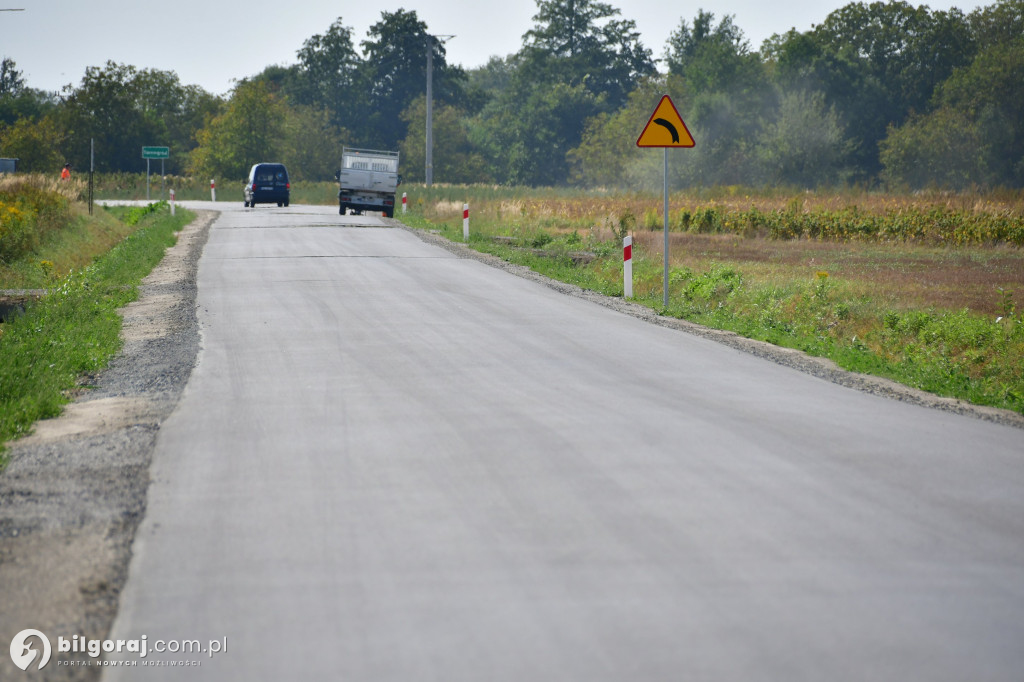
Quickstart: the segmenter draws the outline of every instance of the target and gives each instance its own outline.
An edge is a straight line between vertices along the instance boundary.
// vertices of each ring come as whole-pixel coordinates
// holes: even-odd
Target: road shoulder
[[[0,641],[8,642],[23,628],[35,628],[53,637],[79,635],[96,639],[105,638],[116,615],[120,591],[126,579],[132,540],[145,510],[151,457],[161,423],[172,413],[192,371],[200,345],[196,311],[196,269],[211,226],[219,213],[199,210],[196,220],[184,228],[159,265],[143,280],[138,300],[122,309],[124,349],[91,383],[96,387],[78,397],[58,418],[38,422],[32,435],[9,444],[10,463],[0,477]],[[99,667],[64,666],[47,671],[47,679],[96,679]],[[0,664],[0,678],[15,670],[8,656]]]

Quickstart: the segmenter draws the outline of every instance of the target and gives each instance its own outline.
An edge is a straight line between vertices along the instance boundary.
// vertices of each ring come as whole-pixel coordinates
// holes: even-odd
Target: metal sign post
[[[663,213],[664,219],[664,263],[663,286],[663,306],[666,310],[669,305],[669,290],[670,268],[669,257],[670,253],[669,230],[669,171],[668,148],[663,148],[664,158]]]
[[[161,169],[163,169],[163,160],[169,158],[169,147],[142,146],[142,158],[147,159],[147,193],[146,195],[147,203],[150,199],[150,159],[161,159]],[[163,185],[162,183],[161,195],[163,191]]]
[[[663,198],[664,236],[664,260],[663,305],[667,310],[669,303],[669,258],[670,254],[669,231],[669,174],[668,149],[676,147],[691,148],[695,146],[694,140],[669,96],[664,95],[655,110],[637,141],[636,145],[643,148],[660,147],[664,148],[664,177]]]
[[[88,190],[89,204],[89,215],[93,215],[94,195],[94,138],[90,138],[90,165]]]

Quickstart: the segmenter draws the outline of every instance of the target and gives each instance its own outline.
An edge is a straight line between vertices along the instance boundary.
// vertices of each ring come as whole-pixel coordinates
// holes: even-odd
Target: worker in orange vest
[[[71,167],[70,163],[66,163],[63,168],[60,176],[62,180],[69,180],[71,175],[70,169]]]

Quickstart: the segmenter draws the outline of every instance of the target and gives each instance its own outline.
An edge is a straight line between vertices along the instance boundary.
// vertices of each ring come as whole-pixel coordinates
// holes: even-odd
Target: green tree
[[[287,106],[284,115],[284,138],[280,152],[280,158],[287,166],[292,180],[324,181],[332,178],[339,165],[342,145],[349,134],[345,129],[338,130],[332,123],[326,111],[314,107],[294,106]]]
[[[684,18],[668,39],[665,57],[670,73],[681,76],[692,93],[736,90],[757,85],[763,78],[760,60],[756,53],[752,53],[747,40],[730,15],[724,17],[715,25],[715,15],[700,9],[690,25]]]
[[[176,171],[183,168],[187,153],[195,147],[195,133],[220,111],[223,101],[197,85],[183,85],[175,72],[145,69],[138,72],[132,83],[136,93],[136,108],[141,112],[151,133],[159,137],[156,143],[171,147],[174,154],[168,164]]]
[[[35,120],[52,113],[57,109],[57,101],[55,93],[50,93],[26,87],[21,90],[17,95],[0,96],[0,123],[11,124],[23,118]]]
[[[89,168],[90,140],[95,140],[97,171],[110,171],[137,170],[144,165],[140,158],[142,145],[159,144],[163,141],[160,131],[154,129],[154,121],[146,117],[138,104],[138,92],[135,82],[138,71],[135,67],[108,61],[105,67],[88,67],[78,88],[67,86],[64,91],[64,103],[60,110],[60,121],[67,134],[66,156],[75,167]]]
[[[261,72],[246,80],[263,82],[267,87],[269,91],[283,98],[291,99],[298,103],[311,105],[315,104],[312,97],[308,96],[308,90],[301,71],[301,64],[286,65],[275,64],[267,66]]]
[[[65,161],[61,149],[63,141],[63,132],[51,116],[45,116],[37,120],[22,117],[10,125],[0,124],[0,156],[18,159],[18,171],[25,172],[53,173],[55,177]]]
[[[0,62],[0,97],[8,96],[15,97],[25,88],[25,82],[21,71],[16,68],[16,64],[13,59],[5,57]]]
[[[537,0],[538,12],[533,18],[534,27],[524,35],[524,46],[521,52],[521,79],[536,83],[559,83],[573,87],[582,84],[595,97],[603,98],[608,111],[622,106],[640,78],[652,75],[655,71],[650,51],[641,44],[634,20],[617,19],[621,11],[608,4],[591,0]]]
[[[997,182],[1009,182],[1017,186],[1024,184],[1024,113],[1024,36],[1013,41],[992,46],[980,52],[970,65],[957,70],[937,91],[935,101],[936,107],[962,111],[979,124],[988,150],[988,162]]]
[[[13,124],[21,119],[27,119],[36,120],[53,111],[56,106],[55,96],[50,94],[28,87],[21,71],[17,67],[13,59],[5,58],[0,62],[0,124]]]
[[[365,75],[362,60],[356,51],[352,39],[352,29],[344,24],[340,16],[323,35],[317,34],[306,40],[298,52],[299,64],[296,100],[301,103],[326,109],[334,126],[355,130],[360,128],[360,121],[365,111],[363,92],[368,89],[363,79]]]
[[[700,10],[692,23],[683,20],[668,41],[666,55],[670,73],[679,78],[685,88],[678,102],[684,117],[695,135],[699,133],[698,150],[684,154],[679,165],[679,181],[687,185],[754,184],[760,177],[754,151],[766,122],[774,119],[778,104],[778,94],[769,81],[758,55],[750,51],[749,43],[729,15],[716,22],[714,14]]]
[[[926,6],[916,7],[902,1],[851,3],[829,14],[822,23],[804,35],[792,31],[772,47],[777,82],[785,89],[819,90],[842,117],[849,136],[858,143],[854,158],[862,179],[874,176],[880,168],[878,144],[891,125],[900,125],[912,112],[926,109],[935,88],[957,68],[968,63],[976,49],[964,16],[959,10],[932,13]]]
[[[982,51],[969,66],[959,69],[939,87],[934,99],[934,110],[926,114],[914,116],[902,127],[892,127],[882,146],[881,158],[886,180],[912,187],[939,186],[961,189],[974,185],[1024,187],[1024,90],[1019,86],[1024,80],[1024,38],[1018,37],[1010,42],[993,45]]]
[[[568,153],[572,183],[585,186],[647,188],[654,186],[646,183],[647,178],[646,165],[654,152],[637,148],[635,143],[660,98],[667,93],[676,101],[681,101],[681,94],[685,91],[680,76],[670,75],[644,79],[630,95],[625,105],[616,112],[599,114],[588,119],[579,145]],[[633,172],[643,166],[643,172]]]
[[[478,67],[467,72],[467,78],[468,88],[484,97],[484,102],[499,97],[511,88],[520,61],[516,55],[510,55],[506,57],[492,56],[485,65]]]
[[[882,177],[892,185],[913,188],[941,187],[959,190],[986,183],[988,179],[985,167],[985,145],[978,125],[963,111],[944,108],[922,117],[914,117],[904,126],[891,128],[888,136],[881,144],[881,158],[884,168]]]
[[[1024,0],[1001,0],[992,5],[980,8],[971,13],[967,19],[971,34],[979,50],[987,49],[996,45],[1012,43],[1024,34]]]
[[[579,146],[589,118],[601,114],[610,114],[627,102],[629,94],[643,78],[655,73],[649,51],[640,43],[634,22],[617,19],[620,11],[606,4],[589,0],[538,0],[534,27],[524,35],[524,47],[510,59],[490,64],[492,98],[470,124],[470,138],[493,163],[496,180],[525,185],[562,185],[570,179],[569,151]]]
[[[491,181],[487,164],[483,156],[470,141],[467,120],[461,111],[450,105],[440,105],[433,109],[433,137],[434,147],[433,160],[435,181],[450,183],[478,183]],[[403,178],[407,181],[425,182],[425,97],[420,97],[402,114],[409,132],[400,145]]]
[[[601,113],[598,99],[582,83],[574,86],[562,83],[555,83],[544,87],[530,90],[516,107],[504,106],[497,113],[493,112],[471,138],[490,158],[498,160],[499,167],[504,174],[501,180],[515,185],[546,186],[564,185],[568,182],[570,171],[568,152],[578,145],[587,119]]]
[[[853,144],[845,137],[845,130],[836,111],[825,104],[824,94],[793,91],[782,95],[777,114],[764,127],[756,142],[756,158],[760,166],[760,183],[794,185],[810,188],[839,184],[844,179]]]
[[[363,82],[368,83],[368,91],[359,94],[370,99],[365,119],[366,124],[365,143],[393,150],[406,136],[407,130],[401,116],[413,101],[425,93],[428,44],[433,54],[433,92],[436,103],[453,103],[461,97],[466,74],[461,68],[447,64],[444,43],[429,37],[426,24],[419,19],[416,12],[400,9],[395,12],[382,11],[382,19],[368,30],[368,39],[362,42],[365,58],[362,64]]]
[[[90,154],[90,140],[95,140],[97,171],[137,171],[145,165],[141,158],[141,147],[147,145],[171,146],[171,156],[165,167],[170,172],[177,172],[181,167],[198,128],[219,106],[217,99],[196,86],[182,86],[176,74],[158,70],[142,69],[108,61],[104,67],[88,67],[79,87],[65,87],[63,104],[58,110],[58,123],[66,135],[66,155],[75,166],[87,168]]]
[[[245,178],[251,165],[258,162],[278,160],[282,152],[287,109],[281,98],[271,92],[263,81],[241,82],[235,89],[223,113],[215,117],[197,133],[198,146],[189,154],[189,170],[192,174],[205,177],[241,180]]]

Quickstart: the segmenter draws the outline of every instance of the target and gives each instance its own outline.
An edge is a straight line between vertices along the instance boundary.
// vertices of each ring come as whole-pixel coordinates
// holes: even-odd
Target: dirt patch
[[[59,418],[38,422],[30,436],[9,444],[10,464],[0,475],[0,624],[0,641],[5,648],[17,632],[28,627],[39,630],[51,637],[80,635],[95,639],[105,638],[116,615],[119,594],[126,578],[133,534],[144,513],[150,461],[160,425],[173,409],[189,377],[200,345],[195,310],[195,273],[215,212],[201,212],[196,220],[179,233],[178,241],[141,285],[139,299],[122,310],[124,348],[108,369],[90,380],[96,388],[83,392]],[[97,680],[100,667],[50,665],[43,671],[47,680]],[[0,657],[0,680],[23,675],[5,654]]]
[[[713,262],[728,264],[757,278],[761,272],[766,277],[779,270],[805,275],[811,281],[819,270],[869,289],[895,292],[906,306],[954,310],[968,308],[974,312],[994,317],[1005,314],[1005,290],[1018,310],[1024,309],[1024,250],[1006,246],[947,249],[903,244],[840,243],[812,240],[776,240],[715,234],[674,234],[670,235],[674,263],[696,269],[706,268]],[[662,233],[636,232],[633,242],[651,254],[662,253]]]

